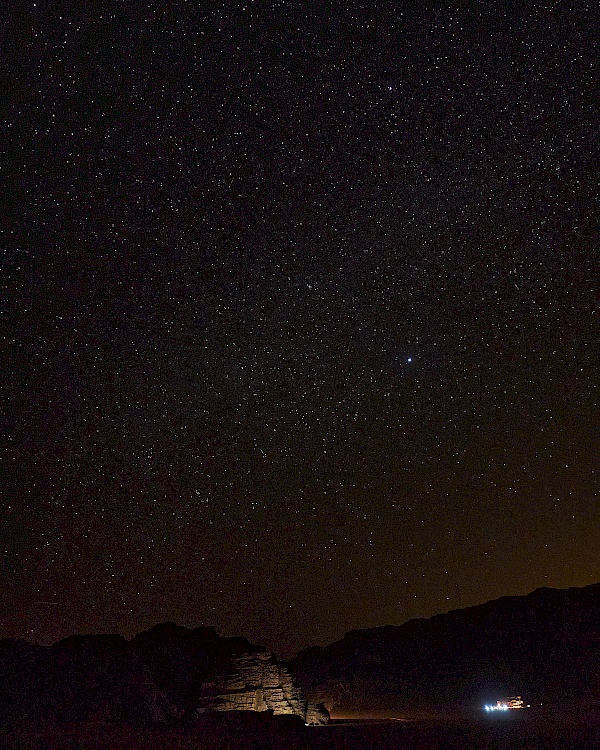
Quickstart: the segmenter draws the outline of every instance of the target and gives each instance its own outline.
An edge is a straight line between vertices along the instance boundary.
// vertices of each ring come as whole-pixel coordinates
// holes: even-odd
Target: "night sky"
[[[599,422],[598,114],[595,39],[600,22],[595,3],[484,2],[435,10],[437,3],[264,1],[145,3],[128,0],[82,3],[40,0],[12,5],[2,24],[2,99],[8,110],[0,143],[3,188],[2,359],[3,374],[0,635],[49,641],[75,632],[135,633],[167,619],[189,627],[214,623],[222,635],[243,635],[286,656],[305,646],[330,643],[352,628],[393,624],[547,586],[581,586],[600,581]]]

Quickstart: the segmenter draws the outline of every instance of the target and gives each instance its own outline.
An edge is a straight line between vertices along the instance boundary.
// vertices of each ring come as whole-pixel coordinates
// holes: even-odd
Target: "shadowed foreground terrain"
[[[277,750],[552,750],[596,750],[600,745],[600,721],[583,723],[565,718],[548,721],[530,717],[523,717],[488,721],[483,719],[436,721],[408,723],[396,721],[334,722],[328,726],[306,727],[296,716],[273,716],[267,713],[238,712],[203,719],[184,727],[134,729],[126,726],[64,727],[59,730],[29,728],[0,733],[0,746],[5,750]]]

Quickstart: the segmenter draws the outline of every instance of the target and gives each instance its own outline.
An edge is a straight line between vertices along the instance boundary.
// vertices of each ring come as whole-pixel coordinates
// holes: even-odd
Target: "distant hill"
[[[324,703],[330,711],[417,710],[452,710],[473,708],[505,696],[519,694],[529,703],[570,711],[600,709],[600,583],[581,588],[561,589],[541,588],[526,596],[506,597],[477,606],[453,611],[427,619],[414,619],[402,625],[350,631],[343,639],[324,648],[318,647],[303,650],[289,665],[308,699]]]

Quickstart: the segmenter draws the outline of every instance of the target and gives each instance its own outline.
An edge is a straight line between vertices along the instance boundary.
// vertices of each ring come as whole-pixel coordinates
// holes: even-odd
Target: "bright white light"
[[[412,362],[412,358],[410,356],[407,360],[408,363],[411,363]]]

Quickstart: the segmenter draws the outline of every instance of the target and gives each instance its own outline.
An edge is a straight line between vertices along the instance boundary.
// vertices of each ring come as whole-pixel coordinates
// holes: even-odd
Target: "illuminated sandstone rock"
[[[218,676],[215,681],[204,685],[198,711],[202,713],[209,711],[272,711],[274,715],[288,714],[300,716],[308,724],[320,724],[328,722],[328,715],[324,708],[305,702],[300,691],[295,685],[287,669],[277,661],[271,653],[245,653],[232,659],[231,670],[226,674]]]

